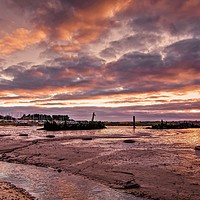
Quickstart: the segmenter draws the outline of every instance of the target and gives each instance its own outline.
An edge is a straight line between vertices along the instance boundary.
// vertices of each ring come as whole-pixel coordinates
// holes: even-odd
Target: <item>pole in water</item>
[[[161,127],[163,130],[163,128],[164,123],[162,119],[161,121]]]
[[[94,117],[97,115],[93,112],[91,121],[93,122],[94,121]]]
[[[135,116],[133,116],[133,128],[134,130],[136,126],[135,125]]]

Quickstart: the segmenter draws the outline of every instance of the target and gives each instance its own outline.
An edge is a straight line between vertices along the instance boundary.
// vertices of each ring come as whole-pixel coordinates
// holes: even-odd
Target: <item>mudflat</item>
[[[0,180],[0,200],[34,200],[35,198],[33,197],[24,190],[20,188],[18,188],[11,184],[6,182],[1,182]]]
[[[164,145],[148,144],[138,138],[108,137],[96,137],[86,136],[89,140],[79,137],[66,137],[41,139],[29,141],[27,140],[14,140],[4,137],[0,138],[0,161],[19,163],[29,165],[34,165],[44,167],[52,167],[59,172],[63,171],[83,176],[87,178],[104,184],[110,187],[141,197],[148,199],[173,200],[198,200],[200,195],[200,157],[196,156],[193,149],[186,145],[180,149],[180,145],[173,143]],[[124,141],[128,139],[128,144]]]

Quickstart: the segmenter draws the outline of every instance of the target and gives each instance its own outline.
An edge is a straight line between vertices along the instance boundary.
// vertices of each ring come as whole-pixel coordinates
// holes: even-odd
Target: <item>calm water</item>
[[[129,148],[134,149],[155,149],[159,151],[160,149],[168,151],[170,148],[169,158],[169,162],[174,162],[172,158],[173,152],[179,151],[184,152],[181,159],[190,162],[194,161],[196,159],[200,159],[199,152],[194,150],[195,146],[200,145],[200,129],[170,130],[152,130],[139,127],[135,130],[130,127],[109,127],[106,129],[101,130],[79,131],[64,131],[56,132],[38,131],[36,127],[19,127],[7,126],[0,129],[0,134],[11,134],[11,136],[7,136],[4,138],[11,138],[15,140],[27,140],[44,139],[47,134],[54,134],[56,138],[66,136],[97,136],[102,137],[93,140],[89,142],[90,147],[100,147],[106,150],[99,154],[99,156],[107,155],[112,153],[115,151],[126,150]],[[61,199],[79,200],[92,199],[96,200],[103,199],[109,200],[140,199],[127,194],[122,193],[106,187],[100,184],[73,175],[69,175],[64,172],[59,173],[51,169],[40,168],[32,166],[27,166],[0,162],[0,179],[5,180],[25,189],[36,197],[46,200]],[[84,141],[80,139],[65,141],[66,142],[61,141],[62,146],[63,145],[88,147],[88,141]],[[137,141],[134,145],[126,144],[122,142],[124,136],[128,136]],[[27,133],[28,137],[20,137],[19,133]],[[116,138],[108,138],[111,136]]]
[[[117,142],[117,140],[124,140],[120,138],[125,136],[131,137],[140,142],[140,146],[135,145],[134,147],[143,149],[154,148],[166,148],[170,147],[171,148],[175,147],[176,149],[180,147],[180,149],[189,149],[194,150],[194,146],[200,145],[200,129],[185,129],[173,130],[175,129],[167,130],[156,130],[146,129],[146,127],[137,127],[134,131],[132,127],[109,127],[106,129],[99,130],[65,131],[60,131],[50,132],[42,130],[38,131],[37,128],[39,128],[34,126],[32,127],[23,127],[7,126],[0,129],[0,134],[11,134],[3,138],[8,138],[16,140],[29,140],[42,139],[46,139],[46,135],[50,134],[54,134],[57,138],[65,136],[70,137],[86,136],[90,137],[97,136],[101,137],[90,142],[90,145],[107,147],[115,150],[117,146],[120,150],[120,148],[128,148],[130,147],[124,144]],[[68,145],[79,145],[83,146],[84,144],[88,145],[88,143],[81,140],[68,141]],[[26,133],[29,135],[26,137],[22,137],[18,135],[21,133]],[[116,137],[115,139],[107,137]]]
[[[134,196],[116,191],[105,186],[92,181],[90,181],[79,176],[69,175],[64,172],[59,173],[54,171],[53,169],[49,169],[32,166],[28,166],[24,165],[0,162],[0,179],[5,181],[9,181],[19,187],[23,188],[35,197],[41,200],[141,200],[141,198],[134,197]]]
[[[132,127],[108,127],[107,129],[97,130],[84,130],[78,131],[74,130],[70,131],[58,131],[50,132],[43,130],[36,130],[39,128],[35,126],[25,127],[21,126],[3,126],[0,130],[0,134],[11,134],[11,136],[6,136],[6,138],[29,140],[40,139],[44,139],[47,134],[53,134],[57,136],[55,137],[72,136],[107,136],[114,136],[118,137],[123,136],[129,136],[144,139],[142,140],[147,141],[153,139],[152,141],[156,141],[156,144],[158,141],[163,142],[172,143],[177,142],[184,143],[190,145],[197,145],[200,141],[200,129],[181,129],[173,130],[175,129],[167,130],[160,130],[146,129],[146,127],[137,127],[134,131]],[[19,136],[20,133],[26,133],[30,136],[24,138]],[[159,140],[155,140],[157,137]]]

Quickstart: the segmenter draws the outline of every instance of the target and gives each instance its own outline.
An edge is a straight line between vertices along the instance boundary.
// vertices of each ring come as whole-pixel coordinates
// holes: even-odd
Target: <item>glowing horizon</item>
[[[78,0],[59,0],[55,1],[51,0],[43,1],[1,0],[0,5],[0,23],[1,27],[0,36],[0,113],[27,113],[66,114],[75,119],[88,119],[92,112],[96,112],[98,119],[112,121],[129,121],[132,115],[136,115],[137,120],[189,120],[200,120],[200,101],[200,30],[199,26],[200,14],[200,2],[196,0],[184,1],[180,0],[172,2],[168,0],[153,1],[137,0],[99,0],[95,1],[91,0],[82,1]]]

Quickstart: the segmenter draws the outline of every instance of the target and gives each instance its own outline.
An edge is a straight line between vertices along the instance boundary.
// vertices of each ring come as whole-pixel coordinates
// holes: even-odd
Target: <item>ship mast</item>
[[[93,122],[94,121],[94,117],[97,115],[93,112],[91,121]]]

